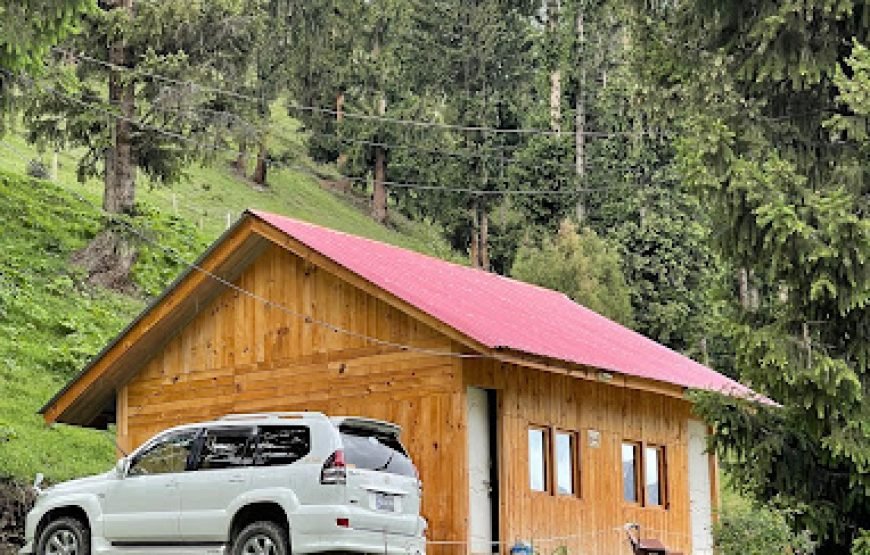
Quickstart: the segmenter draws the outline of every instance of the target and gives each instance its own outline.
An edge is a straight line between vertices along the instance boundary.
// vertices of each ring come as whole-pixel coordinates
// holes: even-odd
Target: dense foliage
[[[815,549],[815,543],[806,530],[795,533],[788,522],[789,511],[755,503],[748,503],[737,498],[733,499],[726,498],[713,531],[714,543],[720,555],[811,555]]]
[[[24,69],[33,70],[42,66],[46,55],[51,47],[66,36],[80,28],[81,16],[95,8],[95,0],[3,0],[0,4],[0,69],[17,71]],[[0,83],[5,79],[0,76]]]
[[[579,231],[568,221],[564,221],[555,239],[545,236],[540,246],[524,244],[519,249],[511,273],[515,278],[566,293],[570,298],[587,307],[626,325],[632,325],[632,315],[628,289],[621,271],[618,254],[604,241],[588,228]]]
[[[784,524],[812,533],[822,554],[866,550],[870,511],[870,366],[870,216],[870,50],[870,8],[858,0],[664,2],[565,0],[329,0],[129,0],[56,2],[37,26],[26,16],[45,2],[0,3],[0,68],[30,71],[47,61],[44,72],[16,78],[30,140],[47,149],[78,147],[80,178],[104,177],[106,210],[141,219],[176,238],[186,233],[187,225],[136,203],[137,168],[153,183],[180,187],[195,163],[234,165],[234,179],[250,175],[259,190],[283,199],[281,166],[300,167],[365,205],[375,223],[401,228],[422,226],[468,258],[471,265],[552,287],[682,352],[737,377],[782,404],[781,408],[713,395],[698,395],[699,411],[714,426],[714,445],[746,494],[790,508],[788,519],[762,525],[768,551],[788,540]],[[86,278],[54,259],[32,283],[15,273],[23,264],[10,246],[3,308],[10,326],[50,326],[60,338],[32,364],[67,374],[114,324],[85,320],[53,325],[38,309],[29,324],[17,296],[84,294],[82,306],[94,315],[131,301],[85,286]],[[177,268],[158,251],[117,248],[132,238],[122,235],[109,249],[127,254],[122,270],[140,293],[155,294]],[[70,253],[108,221],[86,212],[69,216],[71,230],[45,252]],[[320,209],[325,221],[352,231],[370,228],[340,210]],[[739,517],[719,530],[734,545],[748,529]],[[18,225],[45,226],[47,216],[23,210]],[[288,114],[301,123],[301,136],[274,123]],[[329,203],[299,187],[297,202]],[[220,171],[197,168],[220,184]],[[31,173],[52,174],[36,160]],[[196,237],[181,246],[196,250]]]
[[[870,219],[868,213],[866,54],[861,44],[867,41],[870,20],[865,2],[725,2],[673,6],[647,16],[644,38],[649,58],[648,71],[662,88],[662,105],[678,115],[682,132],[676,143],[680,178],[709,203],[717,247],[726,260],[749,276],[750,301],[744,299],[727,328],[735,349],[735,367],[742,379],[784,406],[766,407],[716,396],[701,397],[700,411],[714,426],[714,443],[745,490],[760,499],[776,498],[795,509],[795,525],[809,528],[821,541],[818,553],[843,553],[870,520],[870,406],[866,401],[870,379],[869,305],[870,297]],[[666,16],[664,25],[652,20]]]

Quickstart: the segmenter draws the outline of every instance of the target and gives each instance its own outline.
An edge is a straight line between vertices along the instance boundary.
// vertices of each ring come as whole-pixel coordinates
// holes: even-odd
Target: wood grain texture
[[[610,555],[630,553],[622,525],[628,522],[638,522],[644,534],[658,538],[671,549],[691,552],[687,471],[687,423],[691,404],[669,395],[606,384],[490,360],[469,360],[464,362],[464,385],[497,390],[499,427],[500,535],[507,540],[538,540],[535,548],[546,555],[563,546],[571,553]],[[544,425],[563,430],[577,431],[580,439],[580,495],[571,497],[530,491],[527,431],[530,425]],[[668,508],[644,507],[623,502],[620,448],[624,440],[660,445],[666,448]],[[590,429],[600,434],[600,446],[591,448],[587,437]]]
[[[307,410],[336,414],[362,415],[396,422],[404,428],[403,438],[424,479],[424,514],[429,518],[431,537],[462,540],[465,534],[465,485],[464,398],[460,391],[462,380],[460,360],[374,344],[358,336],[339,333],[309,321],[313,319],[331,322],[359,334],[438,351],[452,351],[457,342],[323,269],[275,245],[264,252],[235,282],[241,287],[276,303],[272,307],[234,290],[224,290],[143,366],[118,397],[119,430],[128,432],[118,437],[126,445],[137,446],[160,430],[185,422],[210,419],[231,412]]]
[[[334,415],[351,414],[394,421],[404,427],[403,440],[419,468],[424,485],[423,511],[430,524],[429,539],[461,543],[468,537],[468,502],[466,386],[477,386],[497,391],[501,539],[509,544],[516,540],[550,538],[535,545],[541,555],[548,555],[563,545],[572,553],[609,555],[629,553],[621,524],[634,521],[671,548],[690,552],[686,441],[689,404],[668,387],[626,381],[617,376],[608,385],[596,381],[597,371],[511,357],[510,362],[487,359],[459,359],[371,343],[362,335],[436,351],[467,352],[473,346],[384,295],[301,251],[271,244],[234,282],[241,287],[273,302],[272,306],[228,288],[223,290],[148,358],[130,380],[119,386],[117,397],[119,444],[126,449],[139,445],[158,431],[177,424],[209,419],[231,412],[314,410]],[[530,422],[578,432],[580,497],[563,497],[529,492],[527,431]],[[622,502],[620,446],[623,439],[666,446],[669,507],[665,509],[631,506]],[[465,545],[432,545],[429,555],[465,554]],[[600,446],[588,445],[588,430],[600,432]],[[316,324],[315,319],[332,323],[353,333],[344,333]]]

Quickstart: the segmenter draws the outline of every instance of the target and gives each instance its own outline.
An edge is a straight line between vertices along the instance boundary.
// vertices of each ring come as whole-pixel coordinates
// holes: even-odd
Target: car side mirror
[[[120,478],[124,478],[126,475],[128,463],[128,459],[125,457],[119,459],[116,463],[115,467],[116,475]]]

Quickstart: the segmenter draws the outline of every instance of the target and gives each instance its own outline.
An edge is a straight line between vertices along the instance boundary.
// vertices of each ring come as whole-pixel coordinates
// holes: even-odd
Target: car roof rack
[[[324,414],[317,412],[310,412],[297,411],[293,412],[271,412],[249,413],[233,413],[224,415],[216,420],[225,421],[275,419],[296,419],[311,418],[326,419]]]

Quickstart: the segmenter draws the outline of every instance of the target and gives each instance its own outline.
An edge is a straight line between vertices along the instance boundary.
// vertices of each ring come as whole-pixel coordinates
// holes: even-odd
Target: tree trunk
[[[738,269],[737,279],[738,277],[738,299],[740,304],[743,309],[748,311],[750,307],[748,273],[747,268],[743,267]]]
[[[486,271],[490,271],[490,260],[488,248],[488,214],[485,208],[479,208],[480,212],[479,218],[480,230],[479,237],[480,267]]]
[[[106,211],[116,214],[132,214],[135,200],[135,184],[134,165],[132,157],[132,121],[135,116],[135,83],[124,74],[123,70],[111,70],[109,78],[109,104],[116,109],[120,116],[115,118],[112,125],[113,144],[106,150],[105,189],[103,206]],[[127,57],[126,44],[119,40],[111,45],[109,52],[109,63],[125,68],[128,62]],[[116,5],[123,9],[132,9],[132,0],[121,0]]]
[[[386,177],[386,153],[383,147],[375,147],[375,166],[374,181],[372,203],[372,217],[379,223],[385,223],[387,218],[387,192],[385,183]]]
[[[341,90],[336,97],[336,115],[335,119],[337,128],[340,126],[344,118],[344,113],[345,93]],[[339,171],[343,171],[347,163],[348,157],[344,151],[344,147],[343,145],[339,147],[343,150],[339,152],[336,164]]]
[[[579,69],[578,88],[575,95],[575,171],[578,178],[578,187],[583,188],[585,173],[585,128],[586,118],[584,96],[585,68],[585,54],[584,17],[582,6],[578,4],[575,23],[575,28],[578,44],[579,58],[577,62]],[[576,207],[576,216],[579,223],[583,222],[586,216],[586,209],[581,192],[578,196]]]
[[[561,72],[558,66],[558,58],[554,62],[554,67],[550,73],[550,126],[553,131],[560,132],[562,115],[561,104]],[[548,28],[554,42],[558,41],[559,26],[560,4],[559,0],[552,0],[547,3],[547,10]]]
[[[268,163],[267,161],[268,153],[264,138],[260,142],[258,151],[256,164],[251,178],[254,183],[265,188],[267,185],[267,177]]]
[[[135,83],[126,76],[123,70],[110,70],[108,90],[110,104],[119,115],[109,121],[112,142],[105,155],[105,165],[103,209],[111,215],[130,215],[134,213],[135,199],[135,164],[133,158],[132,125],[135,115]],[[110,220],[107,225],[85,248],[73,254],[72,262],[86,269],[90,283],[121,291],[130,292],[135,288],[128,276],[138,253],[130,231],[125,228],[126,224]],[[128,67],[127,48],[122,38],[109,46],[109,63],[121,67]],[[133,0],[117,0],[112,9],[133,10]]]
[[[550,77],[550,125],[552,130],[558,133],[561,133],[561,74],[560,70],[557,69],[551,72]]]
[[[385,223],[387,219],[387,200],[386,177],[386,151],[384,147],[378,146],[375,149],[375,166],[374,185],[372,203],[372,217],[379,223]],[[381,94],[378,103],[378,115],[383,116],[386,110],[386,98]]]
[[[240,142],[236,159],[232,163],[233,170],[238,174],[242,176],[246,175],[247,163],[247,144],[244,142]]]
[[[469,250],[471,266],[474,268],[480,268],[480,244],[479,221],[479,214],[477,204],[473,203],[471,210],[472,224],[471,231],[470,246]]]

